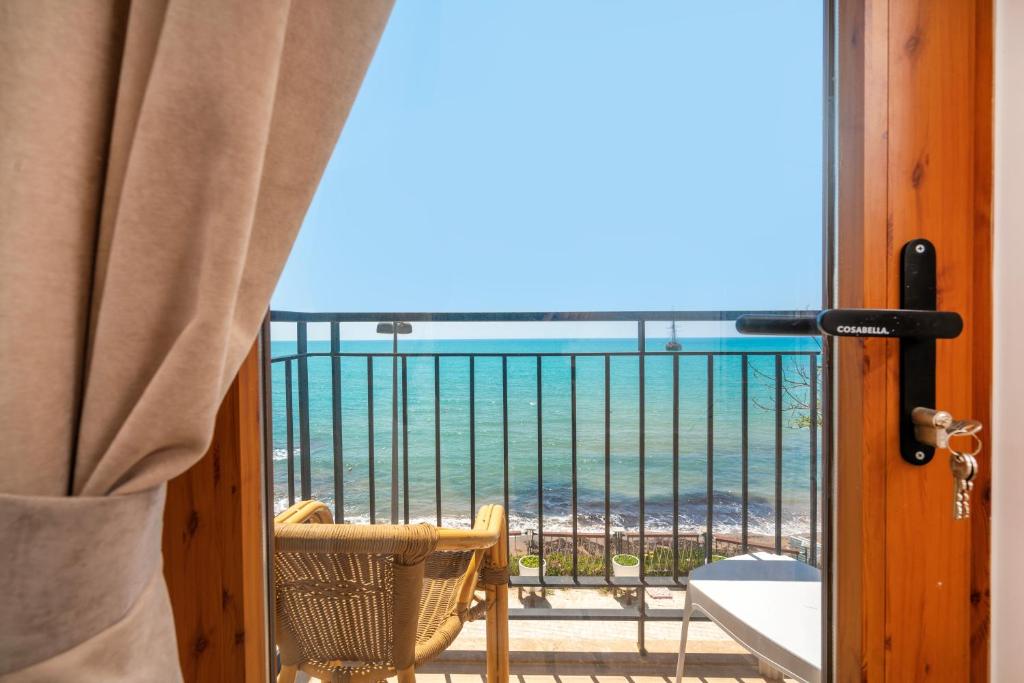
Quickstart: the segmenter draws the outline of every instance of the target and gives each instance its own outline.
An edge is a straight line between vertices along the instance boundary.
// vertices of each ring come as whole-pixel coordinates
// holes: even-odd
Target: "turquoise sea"
[[[713,352],[713,404],[714,527],[719,532],[737,530],[741,520],[741,361],[748,354],[750,533],[774,533],[775,431],[775,356],[764,352],[783,352],[783,382],[782,453],[782,519],[785,534],[807,533],[810,507],[811,424],[817,430],[817,492],[821,491],[821,431],[808,406],[809,353],[819,350],[813,338],[681,338],[679,444],[680,525],[683,530],[702,530],[706,524],[708,416],[708,352]],[[440,402],[442,519],[447,525],[466,524],[470,518],[470,359],[464,355],[440,358]],[[536,356],[507,358],[510,523],[513,528],[528,529],[536,525],[538,458]],[[639,368],[636,354],[610,359],[611,522],[614,527],[636,528],[639,520]],[[571,521],[571,400],[570,357],[542,357],[543,507],[545,529],[569,528]],[[673,379],[672,356],[654,353],[645,356],[645,526],[649,529],[672,529],[672,429]],[[577,450],[579,522],[581,530],[604,528],[605,356],[577,356]],[[434,356],[407,357],[410,519],[435,521],[435,429]],[[369,515],[368,369],[366,355],[341,358],[342,428],[345,520],[366,521]],[[476,505],[503,501],[502,358],[479,356],[474,359]],[[580,354],[636,351],[636,339],[401,340],[401,354]],[[325,356],[308,358],[312,495],[334,506],[331,360]],[[392,434],[392,357],[373,358],[373,446],[376,520],[389,520]],[[288,505],[284,362],[272,363],[272,407],[276,508]],[[296,495],[300,492],[298,364],[291,362]],[[391,341],[342,341],[341,354],[391,353]],[[295,341],[272,341],[273,357],[295,353]],[[648,352],[663,352],[666,339],[647,339]],[[329,341],[309,341],[309,352],[329,352]],[[402,452],[402,417],[399,411],[399,456]]]

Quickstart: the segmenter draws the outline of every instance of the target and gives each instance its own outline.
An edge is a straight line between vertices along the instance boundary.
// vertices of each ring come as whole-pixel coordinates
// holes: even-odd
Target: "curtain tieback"
[[[117,623],[126,615],[155,575],[162,570],[161,539],[165,484],[134,494],[99,497],[49,497],[0,494],[0,585],[2,589],[0,616],[0,676],[49,659],[76,646]]]

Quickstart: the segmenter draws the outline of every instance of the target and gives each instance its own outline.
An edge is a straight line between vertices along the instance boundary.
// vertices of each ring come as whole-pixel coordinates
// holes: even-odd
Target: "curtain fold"
[[[147,682],[180,679],[169,606],[160,570],[159,543],[164,483],[200,458],[211,437],[217,407],[255,337],[278,277],[390,13],[391,0],[163,0],[68,2],[9,0],[0,4],[0,378],[0,585],[18,587],[16,610],[0,609],[0,680],[51,680],[66,674],[78,680],[115,680],[128,673]]]

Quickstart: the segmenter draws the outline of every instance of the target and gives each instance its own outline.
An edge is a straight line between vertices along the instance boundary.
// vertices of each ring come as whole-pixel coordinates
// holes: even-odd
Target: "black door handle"
[[[936,339],[950,339],[959,336],[963,328],[963,321],[959,313],[936,311],[936,249],[927,239],[917,239],[904,244],[901,255],[901,309],[828,309],[799,316],[757,315],[742,315],[736,319],[736,330],[745,334],[800,336],[815,335],[850,337],[890,337],[900,339],[900,431],[901,453],[905,461],[914,465],[924,465],[934,457],[934,447],[917,441],[912,414],[916,407],[934,408],[935,398]]]
[[[802,316],[787,316],[750,314],[737,317],[736,328],[740,333],[758,335],[813,336],[822,335],[846,337],[877,337],[941,339],[955,338],[962,332],[963,322],[959,313],[935,311],[906,309],[827,309]]]

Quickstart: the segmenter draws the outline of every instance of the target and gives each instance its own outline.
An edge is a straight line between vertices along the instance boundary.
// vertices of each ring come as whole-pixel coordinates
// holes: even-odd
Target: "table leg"
[[[680,646],[676,670],[675,683],[680,683],[684,672],[685,662],[685,655],[688,636],[688,628],[693,609],[689,593],[687,592],[681,629]]]

